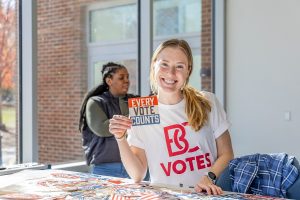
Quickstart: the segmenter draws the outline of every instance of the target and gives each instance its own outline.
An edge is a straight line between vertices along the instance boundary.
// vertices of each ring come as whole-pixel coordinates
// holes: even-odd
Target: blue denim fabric
[[[125,168],[122,163],[101,163],[103,164],[94,165],[92,166],[91,171],[92,174],[95,174],[107,176],[111,176],[125,178],[130,178],[125,169]]]
[[[104,163],[97,165],[93,165],[91,168],[91,173],[94,174],[102,175],[107,176],[111,176],[125,178],[130,178],[130,177],[127,173],[125,169],[125,168],[122,163]],[[146,177],[145,175],[144,181],[150,181],[150,177],[149,170],[147,170]]]

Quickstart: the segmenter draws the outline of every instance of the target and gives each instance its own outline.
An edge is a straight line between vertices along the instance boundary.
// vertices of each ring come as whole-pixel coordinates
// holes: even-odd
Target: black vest
[[[121,162],[119,150],[117,142],[114,136],[108,137],[101,137],[93,133],[90,129],[85,122],[84,127],[82,133],[82,141],[87,163],[88,165],[92,164],[95,165],[102,163],[117,162]],[[114,96],[109,92],[105,92],[98,96],[90,97],[95,100],[107,116],[108,119],[111,119],[115,115],[122,115],[119,104],[119,98]],[[136,97],[133,95],[128,94],[125,98],[125,102],[130,97]]]

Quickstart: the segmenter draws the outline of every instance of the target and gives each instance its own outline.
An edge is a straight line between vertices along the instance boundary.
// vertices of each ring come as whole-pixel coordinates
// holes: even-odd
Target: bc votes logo
[[[176,124],[165,127],[164,130],[165,137],[168,151],[170,157],[186,153],[187,152],[194,152],[200,149],[201,148],[197,146],[192,148],[189,148],[189,143],[186,139],[186,133],[185,126],[187,126],[189,124],[186,122],[181,124]]]
[[[185,127],[189,124],[185,122],[181,124],[175,124],[168,126],[164,127],[164,131],[165,139],[169,157],[176,157],[176,159],[165,160],[159,164],[166,176],[169,176],[173,174],[182,174],[188,171],[192,171],[199,170],[209,167],[212,165],[210,153],[205,152],[201,149],[197,154],[188,154],[200,150],[200,146],[190,147],[189,141],[186,138],[186,131]],[[197,134],[196,132],[192,134]]]

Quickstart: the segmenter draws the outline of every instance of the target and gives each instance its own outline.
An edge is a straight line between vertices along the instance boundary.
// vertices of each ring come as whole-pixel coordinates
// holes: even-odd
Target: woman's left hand
[[[205,175],[206,176],[202,176],[199,182],[196,184],[195,189],[196,192],[207,192],[207,194],[212,195],[219,195],[223,193],[222,189],[216,185]]]

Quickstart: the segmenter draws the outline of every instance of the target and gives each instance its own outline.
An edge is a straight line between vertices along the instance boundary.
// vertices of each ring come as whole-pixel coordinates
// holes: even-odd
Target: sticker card
[[[128,101],[129,111],[130,119],[131,117],[133,124],[131,125],[136,126],[144,125],[159,124],[160,122],[160,118],[158,110],[158,101],[157,96],[147,96],[149,97],[129,98]]]

